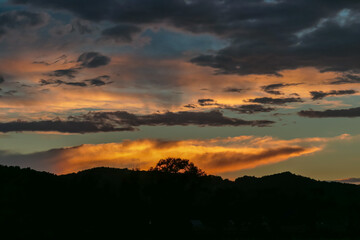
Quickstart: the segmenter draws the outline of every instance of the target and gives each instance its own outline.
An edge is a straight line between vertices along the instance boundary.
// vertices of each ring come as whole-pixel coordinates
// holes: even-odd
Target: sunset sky
[[[148,169],[161,158],[176,157],[188,159],[207,172],[231,179],[245,175],[259,176],[287,171],[322,180],[331,180],[360,177],[360,104],[360,1],[351,0],[103,0],[0,0],[0,164],[25,167],[62,174],[100,166]]]

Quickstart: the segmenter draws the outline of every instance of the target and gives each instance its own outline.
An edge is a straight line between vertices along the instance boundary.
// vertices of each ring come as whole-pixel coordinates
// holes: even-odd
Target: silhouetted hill
[[[91,169],[72,174],[58,176],[34,170],[0,166],[0,217],[1,235],[9,239],[67,239],[71,238],[88,239],[221,239],[360,239],[360,187],[348,184],[321,182],[287,172],[259,178],[246,176],[231,181],[215,176],[198,177],[184,174],[170,174],[157,172],[135,171],[124,169],[102,168]]]

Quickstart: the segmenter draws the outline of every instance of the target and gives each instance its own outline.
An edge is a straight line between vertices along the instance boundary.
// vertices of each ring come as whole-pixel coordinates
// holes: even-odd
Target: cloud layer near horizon
[[[347,179],[342,179],[334,180],[334,182],[338,182],[342,183],[351,184],[360,185],[360,178],[345,178]]]
[[[0,132],[6,133],[9,132],[36,131],[47,132],[72,133],[114,132],[119,131],[135,131],[136,127],[145,126],[186,126],[190,125],[203,126],[215,126],[219,127],[224,126],[259,126],[257,127],[267,126],[275,122],[272,121],[264,120],[252,120],[248,121],[237,118],[231,118],[227,117],[221,112],[217,110],[214,110],[209,112],[192,112],[188,111],[176,112],[157,113],[146,115],[136,115],[125,111],[107,112],[90,112],[86,114],[74,117],[70,117],[66,120],[54,119],[56,120],[28,121],[16,121],[0,123]]]
[[[0,164],[34,168],[34,169],[48,171],[59,174],[69,173],[78,171],[89,168],[104,166],[123,168],[138,168],[146,170],[150,167],[156,164],[158,160],[168,157],[177,157],[189,159],[207,172],[213,174],[228,172],[232,172],[287,160],[287,159],[320,151],[325,147],[327,142],[346,139],[351,137],[345,134],[340,136],[332,138],[300,138],[288,140],[283,140],[270,137],[241,136],[237,137],[206,139],[208,140],[193,140],[170,141],[149,139],[137,140],[132,141],[128,140],[119,143],[115,143],[92,145],[83,145],[75,147],[57,149],[25,155],[8,153],[0,150]]]
[[[306,110],[305,110],[298,112],[298,115],[303,117],[316,118],[347,118],[360,117],[360,107],[355,107],[357,108],[339,109],[329,109],[324,111]]]

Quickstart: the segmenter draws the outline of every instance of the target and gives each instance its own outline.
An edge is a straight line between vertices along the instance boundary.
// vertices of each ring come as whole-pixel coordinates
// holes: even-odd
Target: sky
[[[60,174],[64,174],[101,166],[147,170],[163,158],[172,157],[189,159],[206,172],[231,179],[245,175],[260,176],[287,171],[321,180],[345,179],[349,182],[356,182],[360,176],[360,130],[359,126],[360,108],[360,2],[355,0],[315,0],[310,2],[302,0],[95,0],[0,0],[0,164],[25,167]]]

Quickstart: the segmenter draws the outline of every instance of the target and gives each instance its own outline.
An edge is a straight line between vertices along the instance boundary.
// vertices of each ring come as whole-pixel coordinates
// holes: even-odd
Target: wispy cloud
[[[0,164],[11,165],[15,165],[49,171],[57,173],[68,173],[94,167],[105,166],[124,168],[131,168],[135,167],[143,169],[147,169],[155,164],[159,159],[169,157],[177,157],[189,159],[197,165],[209,173],[215,173],[230,172],[284,161],[291,158],[321,151],[329,141],[340,141],[351,137],[345,134],[340,136],[332,138],[300,138],[287,140],[283,140],[271,137],[242,136],[236,137],[207,139],[205,140],[194,139],[178,141],[171,141],[150,139],[136,140],[132,141],[128,140],[120,143],[115,143],[92,145],[83,145],[75,147],[49,150],[49,151],[23,155],[4,152],[0,152]]]
[[[310,93],[312,97],[313,100],[317,100],[322,99],[328,96],[332,96],[347,95],[351,95],[357,93],[357,91],[353,90],[333,90],[328,92],[318,91],[311,91]]]
[[[279,105],[283,105],[289,103],[303,102],[301,98],[292,98],[294,97],[288,98],[277,98],[264,97],[260,98],[250,99],[248,100],[249,102],[265,104]]]
[[[356,117],[360,117],[360,107],[356,107],[358,108],[340,109],[329,109],[324,111],[306,110],[305,110],[298,112],[298,115],[303,117],[316,118],[325,118],[344,117],[349,117],[347,118]]]
[[[360,185],[360,178],[345,178],[347,179],[343,179],[333,180],[336,182],[351,184]]]
[[[278,89],[284,88],[290,86],[295,86],[301,84],[299,83],[295,83],[287,84],[283,83],[280,83],[276,84],[272,84],[264,86],[262,86],[262,90],[267,93],[275,95],[283,95],[283,93]]]
[[[245,120],[238,118],[233,118],[227,117],[221,112],[217,110],[206,112],[193,112],[187,111],[175,112],[157,113],[146,115],[137,115],[125,111],[107,112],[90,112],[86,114],[78,116],[71,116],[64,120],[59,119],[34,121],[24,121],[0,122],[0,131],[5,133],[9,132],[36,131],[50,132],[57,131],[63,133],[78,133],[101,132],[132,131],[136,130],[136,127],[145,126],[187,126],[191,125],[202,126],[211,126],[215,127],[226,126],[255,126],[260,127],[269,125],[275,122],[266,120]]]

